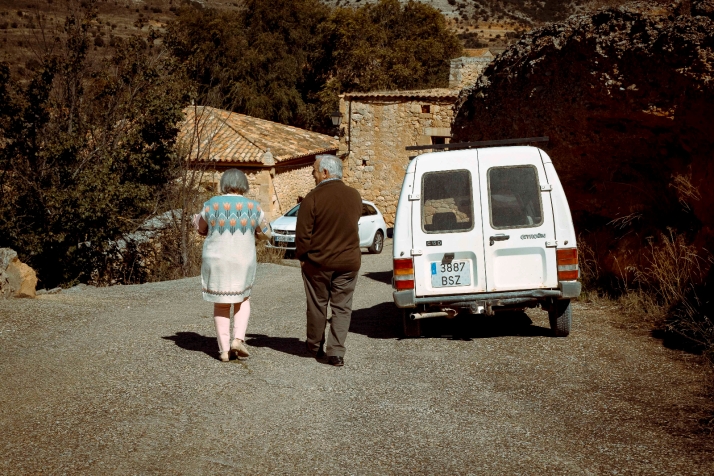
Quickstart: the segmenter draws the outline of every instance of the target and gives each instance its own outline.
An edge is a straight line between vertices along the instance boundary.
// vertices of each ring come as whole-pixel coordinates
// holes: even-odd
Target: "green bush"
[[[11,247],[39,273],[40,285],[48,288],[89,280],[97,270],[102,270],[113,240],[135,229],[149,216],[156,213],[165,183],[176,174],[177,162],[173,147],[182,113],[182,106],[187,101],[181,69],[164,55],[154,54],[140,38],[124,41],[104,64],[94,65],[86,58],[93,41],[90,31],[94,13],[88,7],[78,12],[70,12],[61,31],[57,32],[62,47],[48,48],[41,59],[41,66],[27,83],[13,80],[7,64],[0,65],[0,132],[4,141],[0,153],[0,246]]]

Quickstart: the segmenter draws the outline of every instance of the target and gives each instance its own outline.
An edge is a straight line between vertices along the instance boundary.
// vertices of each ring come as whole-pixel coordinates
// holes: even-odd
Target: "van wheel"
[[[557,300],[552,303],[548,312],[550,325],[555,337],[566,337],[570,334],[572,319],[572,308],[570,300]]]
[[[373,254],[380,254],[383,248],[384,238],[383,233],[379,229],[375,234],[372,245],[368,249],[369,252]]]
[[[410,313],[406,310],[402,310],[403,332],[405,337],[421,337],[421,328],[419,320],[411,320],[409,316]]]

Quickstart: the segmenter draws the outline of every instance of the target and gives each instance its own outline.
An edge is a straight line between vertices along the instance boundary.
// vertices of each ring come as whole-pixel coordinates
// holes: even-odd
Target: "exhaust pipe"
[[[415,313],[410,314],[410,319],[413,320],[429,318],[444,317],[451,318],[456,317],[457,311],[453,309],[446,309],[442,311],[433,312]]]

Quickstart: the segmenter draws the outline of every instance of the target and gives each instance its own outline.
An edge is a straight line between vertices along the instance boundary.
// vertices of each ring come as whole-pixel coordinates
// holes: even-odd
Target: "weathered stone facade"
[[[472,57],[463,57],[451,59],[449,82],[449,89],[461,89],[475,84],[483,72],[494,59],[494,55],[486,49],[480,56]]]
[[[471,56],[452,59],[449,80],[449,89],[348,93],[341,96],[340,111],[344,119],[341,125],[339,154],[343,159],[345,182],[360,191],[364,199],[375,202],[382,212],[388,225],[393,226],[400,191],[405,171],[411,156],[419,154],[405,150],[406,146],[450,143],[456,101],[462,89],[474,85],[487,66],[493,61],[494,55],[487,49],[471,51]]]
[[[340,149],[339,153],[343,160],[345,183],[357,189],[364,199],[375,202],[383,214],[388,225],[393,226],[397,204],[405,171],[411,154],[405,148],[412,145],[425,145],[448,142],[451,135],[451,125],[454,115],[454,103],[458,94],[457,90],[436,90],[348,94],[341,96],[340,109],[346,119],[341,126]]]
[[[315,184],[313,176],[313,165],[301,167],[292,169],[282,170],[278,168],[277,173],[273,181],[274,187],[275,209],[279,209],[281,214],[285,213],[297,204],[298,198],[303,198],[314,188]]]

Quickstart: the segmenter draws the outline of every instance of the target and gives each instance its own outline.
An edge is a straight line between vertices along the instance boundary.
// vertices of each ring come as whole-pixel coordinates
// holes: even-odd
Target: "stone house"
[[[463,88],[473,85],[495,56],[488,49],[467,51],[471,56],[451,59],[449,88],[405,91],[378,91],[359,93],[346,93],[341,95],[339,109],[344,119],[340,126],[339,156],[343,159],[344,181],[361,192],[363,199],[375,202],[382,212],[388,225],[393,226],[398,199],[405,171],[411,156],[417,155],[404,150],[406,146],[420,145],[443,144],[450,141],[456,101]]]
[[[336,139],[325,135],[261,119],[207,106],[189,106],[184,111],[186,119],[181,128],[179,142],[192,169],[205,173],[203,181],[216,189],[223,171],[232,168],[238,168],[247,174],[251,189],[247,195],[259,201],[271,221],[286,212],[296,204],[299,197],[304,197],[314,186],[312,167],[317,154],[337,154],[339,145]]]

